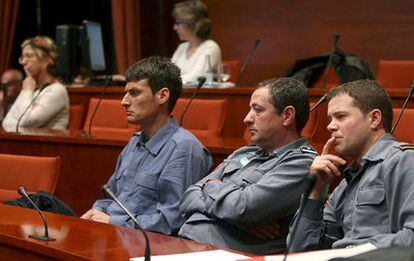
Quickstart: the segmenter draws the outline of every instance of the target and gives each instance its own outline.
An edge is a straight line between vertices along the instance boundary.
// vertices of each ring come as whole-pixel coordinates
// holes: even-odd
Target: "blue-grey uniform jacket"
[[[360,167],[352,163],[343,172],[344,178],[332,194],[324,209],[322,201],[310,200],[306,205],[295,236],[292,243],[293,252],[311,249],[330,248],[337,248],[361,244],[369,242],[380,248],[392,246],[414,246],[414,151],[413,146],[407,146],[394,140],[392,136],[387,134],[374,144],[363,157]]]
[[[282,252],[285,248],[285,239],[287,235],[289,223],[299,204],[300,196],[303,191],[303,177],[309,173],[309,167],[317,153],[309,147],[305,139],[301,138],[276,150],[269,154],[257,146],[248,146],[240,148],[227,158],[222,165],[204,179],[192,186],[185,192],[180,204],[180,211],[188,219],[180,230],[179,235],[186,238],[223,247],[260,254]],[[246,227],[263,225],[276,220],[281,224],[281,235],[272,240],[263,240],[244,231]],[[205,181],[212,178],[218,178],[223,181]]]

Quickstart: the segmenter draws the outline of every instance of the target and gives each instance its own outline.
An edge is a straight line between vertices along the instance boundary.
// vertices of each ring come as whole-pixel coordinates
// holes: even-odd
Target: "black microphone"
[[[186,113],[192,101],[198,92],[199,90],[203,85],[206,81],[206,77],[202,76],[201,76],[196,80],[198,80],[198,84],[192,95],[186,105],[181,114],[180,119],[179,126],[182,126],[185,113]]]
[[[395,119],[394,125],[393,125],[390,133],[393,134],[394,130],[395,132],[396,127],[398,124],[402,116],[404,111],[405,111],[407,105],[410,98],[411,97],[414,90],[414,81],[413,81],[410,89],[408,94],[400,111],[398,115],[396,121]]]
[[[335,54],[337,50],[337,44],[340,36],[339,33],[335,33],[333,37],[332,49],[326,66],[324,75],[323,80],[323,89],[326,90],[326,86],[330,68],[332,67],[332,61]],[[321,104],[326,101],[327,101],[327,94],[325,93],[310,109],[310,111],[312,111],[318,107]]]
[[[332,48],[325,70],[323,81],[323,89],[327,90],[326,89],[326,86],[329,73],[329,71],[332,66],[332,61],[335,54],[337,50],[337,45],[339,38],[339,33],[334,33],[333,38]]]
[[[112,78],[112,76],[110,75],[108,76],[107,76],[105,81],[104,88],[102,91],[98,101],[95,107],[93,113],[92,111],[91,117],[88,124],[88,131],[86,134],[82,134],[81,136],[86,138],[90,138],[93,137],[92,132],[92,125],[96,114],[100,106],[101,102],[107,91],[107,89]]]
[[[243,66],[242,66],[238,77],[235,84],[236,87],[239,87],[241,80],[241,79],[244,74],[245,69],[250,61],[251,58],[255,50],[260,43],[261,41],[259,37],[256,37],[254,41],[253,45],[248,54],[244,62]]]
[[[102,192],[117,203],[122,209],[133,221],[136,225],[137,227],[142,233],[145,239],[145,244],[146,242],[145,249],[145,261],[150,261],[150,255],[151,257],[150,250],[150,245],[148,237],[145,231],[142,226],[138,221],[126,208],[118,199],[108,186],[108,185],[104,184],[102,188]]]
[[[29,235],[30,238],[33,238],[44,241],[53,241],[57,239],[49,237],[48,229],[48,225],[46,219],[44,215],[34,202],[31,200],[23,186],[20,186],[18,190],[18,193],[31,203],[30,204],[37,210],[37,211],[40,215],[43,221],[45,230],[44,233],[44,235],[32,234],[34,235]]]
[[[311,112],[321,105],[323,103],[327,101],[327,95],[329,94],[325,93],[310,109],[310,113]]]

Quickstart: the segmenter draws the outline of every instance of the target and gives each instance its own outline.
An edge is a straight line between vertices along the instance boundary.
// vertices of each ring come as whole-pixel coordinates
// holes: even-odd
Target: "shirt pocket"
[[[362,188],[358,191],[357,198],[357,206],[372,205],[377,205],[384,201],[385,197],[385,191],[384,187],[380,186],[372,186],[370,187]]]
[[[369,237],[381,233],[386,233],[388,230],[389,217],[388,216],[388,210],[385,198],[385,188],[382,186],[371,186],[369,187],[362,188],[358,191],[356,200],[355,215],[354,214],[355,222],[355,228],[359,229],[358,233],[363,237]]]
[[[223,177],[223,178],[227,176],[230,176],[236,172],[241,168],[241,165],[234,162],[231,162],[224,167],[223,174],[222,173]]]
[[[141,199],[145,198],[153,200],[158,200],[158,185],[159,173],[147,173],[144,175],[139,175],[136,180],[137,190],[137,196],[138,200],[143,200]]]
[[[255,184],[256,183],[263,177],[264,173],[260,170],[256,169],[257,170],[247,172],[243,174],[243,176],[242,181],[247,185]]]

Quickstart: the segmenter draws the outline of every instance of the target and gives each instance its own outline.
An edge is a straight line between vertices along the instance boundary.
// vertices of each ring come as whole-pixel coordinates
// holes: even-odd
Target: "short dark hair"
[[[205,4],[198,0],[190,0],[175,4],[172,14],[174,18],[178,21],[186,23],[189,27],[196,35],[199,38],[205,40],[211,38],[211,21],[208,16],[207,8]]]
[[[351,82],[345,83],[337,87],[331,89],[328,95],[328,101],[337,96],[342,94],[346,94],[353,98],[353,104],[362,111],[365,115],[375,109],[379,109],[381,111],[383,120],[383,127],[386,132],[390,132],[392,124],[393,116],[392,106],[391,101],[388,95],[384,89],[382,85],[375,81],[371,80],[358,80]]]
[[[170,98],[168,107],[170,114],[174,108],[175,104],[182,92],[182,83],[180,75],[180,69],[167,58],[156,56],[152,56],[140,60],[128,68],[126,75],[126,82],[133,82],[142,80],[147,79],[151,88],[153,95],[161,89],[165,87],[169,89],[170,93]]]
[[[288,106],[294,107],[296,112],[295,117],[296,129],[299,135],[306,124],[308,120],[310,111],[309,104],[309,98],[305,84],[303,82],[293,78],[271,78],[273,79],[264,80],[258,84],[258,88],[269,88],[270,94],[270,102],[274,105],[276,113],[279,114]]]

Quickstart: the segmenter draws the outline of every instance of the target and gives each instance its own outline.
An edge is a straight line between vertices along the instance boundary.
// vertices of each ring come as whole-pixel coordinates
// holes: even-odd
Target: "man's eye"
[[[130,96],[136,97],[139,93],[138,91],[134,90],[130,90],[129,93]]]

